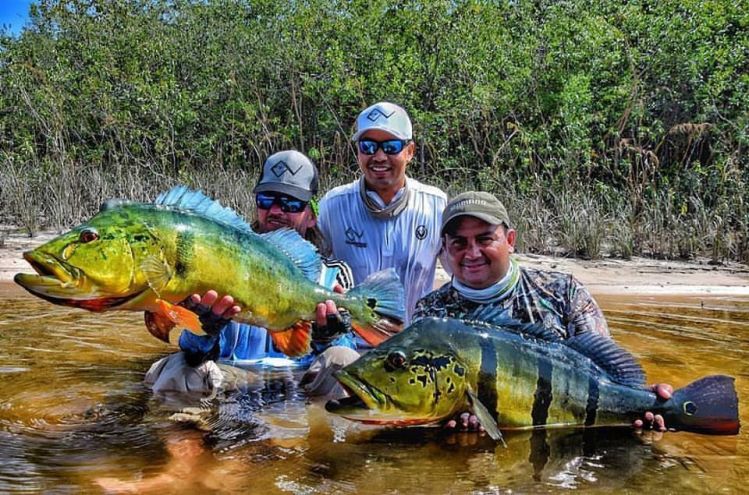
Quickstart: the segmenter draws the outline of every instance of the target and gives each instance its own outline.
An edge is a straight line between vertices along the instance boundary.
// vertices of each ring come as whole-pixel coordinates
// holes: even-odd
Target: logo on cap
[[[380,117],[384,117],[386,120],[395,113],[394,109],[390,114],[386,114],[376,107],[375,109],[370,112],[367,115],[367,119],[371,121],[372,122],[376,122]]]
[[[292,169],[285,161],[281,160],[271,167],[271,171],[273,172],[275,176],[280,178],[284,173],[288,171],[291,175],[295,175],[302,167],[301,163],[296,169]]]

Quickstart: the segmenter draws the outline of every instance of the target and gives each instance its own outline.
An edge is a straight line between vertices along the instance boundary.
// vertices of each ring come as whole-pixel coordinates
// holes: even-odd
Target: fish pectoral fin
[[[166,286],[172,277],[172,271],[166,262],[154,256],[149,256],[141,263],[140,268],[143,273],[150,288],[158,295],[162,289]]]
[[[292,357],[303,355],[311,351],[311,342],[312,324],[308,321],[301,321],[284,330],[269,332],[276,348],[285,354]]]
[[[158,309],[155,313],[161,317],[171,322],[176,326],[187,329],[199,335],[206,334],[203,330],[202,325],[197,314],[183,307],[172,304],[162,299],[155,300]]]
[[[169,343],[169,333],[176,325],[167,317],[155,312],[145,311],[144,316],[145,324],[148,330],[154,337],[167,343]]]
[[[501,442],[504,447],[507,447],[497,423],[494,418],[472,390],[468,390],[467,392],[472,411],[484,428],[487,433],[493,440]]]

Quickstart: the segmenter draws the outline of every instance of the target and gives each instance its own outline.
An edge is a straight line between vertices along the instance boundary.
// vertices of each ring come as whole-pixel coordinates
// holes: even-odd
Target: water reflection
[[[747,433],[734,437],[710,437],[684,433],[640,436],[628,429],[563,430],[506,433],[507,449],[474,434],[445,435],[437,429],[386,430],[355,424],[326,413],[320,404],[310,403],[297,388],[298,371],[259,371],[238,390],[210,400],[155,398],[142,384],[143,375],[152,362],[174,350],[147,335],[137,314],[111,313],[100,315],[50,305],[5,286],[0,311],[0,492],[94,492],[130,489],[163,493],[245,492],[280,493],[364,493],[527,492],[652,490],[741,491],[749,466]],[[729,298],[690,299],[645,297],[634,299],[600,298],[616,339],[639,358],[653,381],[668,381],[679,387],[705,374],[722,373],[735,375],[741,403],[749,396],[747,373],[749,299]],[[745,407],[741,408],[743,424],[747,426]]]

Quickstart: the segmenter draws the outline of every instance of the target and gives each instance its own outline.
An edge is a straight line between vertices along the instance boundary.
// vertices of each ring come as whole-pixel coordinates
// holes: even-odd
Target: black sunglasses
[[[377,141],[366,139],[358,141],[359,151],[366,155],[374,155],[380,147],[386,155],[395,155],[401,152],[408,141],[406,140],[393,139],[384,141]]]
[[[283,212],[290,213],[298,213],[303,211],[307,205],[307,202],[294,198],[285,195],[264,193],[256,193],[256,206],[260,209],[267,210],[271,208],[273,204],[277,204]]]

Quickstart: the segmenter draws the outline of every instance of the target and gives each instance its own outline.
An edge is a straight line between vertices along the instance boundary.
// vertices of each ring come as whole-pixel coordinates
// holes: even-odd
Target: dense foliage
[[[195,185],[249,214],[251,182],[264,158],[272,151],[293,147],[309,154],[320,166],[325,187],[345,181],[357,174],[350,138],[356,113],[377,100],[391,100],[407,108],[414,122],[418,153],[410,174],[454,193],[468,189],[492,190],[505,200],[518,224],[523,249],[535,252],[558,251],[589,256],[646,254],[671,257],[710,254],[716,261],[727,258],[749,261],[749,157],[749,6],[747,0],[670,0],[404,1],[279,0],[39,0],[32,8],[30,25],[18,36],[0,35],[0,217],[33,230],[44,224],[66,226],[94,213],[102,198],[124,196],[145,199],[176,181]]]

